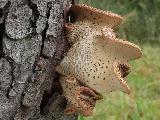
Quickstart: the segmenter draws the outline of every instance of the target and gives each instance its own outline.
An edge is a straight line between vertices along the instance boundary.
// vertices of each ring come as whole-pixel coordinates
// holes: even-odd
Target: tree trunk
[[[72,3],[75,3],[75,1],[67,0],[0,0],[0,120],[76,120],[78,115],[72,115],[68,116],[64,114],[64,110],[66,106],[66,102],[63,96],[61,96],[62,90],[59,81],[59,74],[55,70],[55,66],[62,60],[64,53],[68,50],[69,46],[65,38],[64,33],[63,25],[67,18],[67,12]]]

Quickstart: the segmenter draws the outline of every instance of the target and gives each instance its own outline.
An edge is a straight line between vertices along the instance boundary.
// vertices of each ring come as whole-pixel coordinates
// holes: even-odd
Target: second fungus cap
[[[88,6],[83,4],[79,4],[77,5],[72,5],[71,9],[70,7],[71,16],[72,14],[74,18],[75,17],[76,20],[80,21],[84,20],[85,21],[87,20],[92,21],[92,22],[101,26],[105,26],[113,28],[114,27],[118,25],[122,22],[123,17],[120,16],[120,15],[107,11],[108,12],[104,11],[91,7]]]

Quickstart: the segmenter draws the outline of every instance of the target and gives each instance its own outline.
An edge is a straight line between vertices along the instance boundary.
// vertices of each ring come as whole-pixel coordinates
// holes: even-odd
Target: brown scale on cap
[[[100,99],[99,93],[101,94],[116,90],[120,90],[126,93],[130,94],[130,89],[126,82],[125,78],[130,72],[130,66],[128,65],[128,61],[136,59],[141,57],[141,52],[140,48],[136,45],[127,41],[117,39],[113,31],[114,27],[120,24],[122,20],[122,17],[116,14],[110,12],[106,12],[84,5],[73,5],[71,8],[71,12],[76,19],[75,23],[68,23],[65,25],[67,38],[70,44],[73,44],[67,54],[62,61],[59,66],[55,69],[64,76],[66,76],[60,79],[64,93],[64,95],[67,99],[70,107],[65,110],[69,113],[80,113],[87,116],[91,114],[95,105],[96,101]],[[67,76],[73,76],[68,78]]]
[[[102,99],[102,96],[90,89],[90,88],[82,86],[75,77],[69,76],[65,77],[61,77],[60,81],[63,89],[64,91],[63,90],[63,95],[65,96],[68,101],[68,103],[67,107],[65,111],[66,114],[69,114],[80,113],[86,116],[87,116],[91,114],[92,114],[93,109],[94,109],[96,101]]]

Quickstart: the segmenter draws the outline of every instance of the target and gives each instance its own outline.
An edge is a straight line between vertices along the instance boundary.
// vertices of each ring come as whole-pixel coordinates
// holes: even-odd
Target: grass
[[[127,95],[121,92],[116,91],[108,94],[107,93],[103,100],[99,101],[96,106],[93,114],[91,117],[87,117],[79,116],[79,120],[159,120],[160,118],[160,55],[158,55],[160,52],[160,47],[157,45],[143,44],[145,45],[141,45],[141,47],[143,51],[143,56],[141,59],[131,62],[132,67],[132,71],[130,75],[128,76],[127,81],[130,86],[132,90],[131,94]]]

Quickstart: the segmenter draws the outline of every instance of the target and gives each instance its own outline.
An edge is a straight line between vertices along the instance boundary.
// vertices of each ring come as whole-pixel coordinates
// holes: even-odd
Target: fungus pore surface
[[[60,80],[63,90],[63,94],[66,98],[68,102],[67,107],[65,111],[68,114],[79,113],[87,116],[92,114],[96,101],[102,99],[101,93],[102,94],[116,90],[120,90],[128,94],[130,93],[130,89],[126,81],[126,77],[130,72],[130,66],[128,63],[128,61],[140,58],[142,54],[140,48],[136,45],[127,41],[117,39],[113,31],[115,27],[121,23],[122,17],[116,14],[110,12],[106,12],[101,10],[84,5],[73,5],[70,10],[71,15],[75,16],[75,23],[65,23],[66,33],[67,39],[71,45],[71,47],[62,61],[59,66],[55,67],[57,71],[63,75]]]

